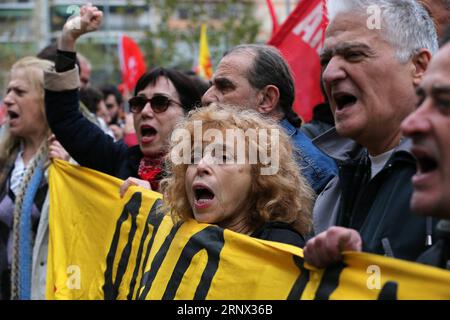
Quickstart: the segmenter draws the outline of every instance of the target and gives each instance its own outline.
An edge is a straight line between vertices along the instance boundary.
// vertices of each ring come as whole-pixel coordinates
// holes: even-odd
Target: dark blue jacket
[[[290,138],[296,155],[297,161],[301,169],[302,174],[306,178],[310,185],[317,194],[320,193],[331,179],[338,174],[338,169],[336,164],[333,159],[328,156],[320,150],[313,144],[311,139],[309,138],[297,128],[290,124],[288,120],[286,118],[279,123],[283,127]]]

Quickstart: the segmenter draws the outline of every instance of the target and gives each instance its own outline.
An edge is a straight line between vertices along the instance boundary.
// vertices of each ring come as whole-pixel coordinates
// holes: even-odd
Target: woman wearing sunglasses
[[[161,169],[162,158],[166,154],[171,133],[176,123],[183,118],[185,113],[200,103],[201,97],[191,79],[178,71],[164,68],[156,68],[146,73],[138,80],[135,90],[135,96],[129,101],[130,109],[133,114],[134,125],[138,140],[138,146],[129,147],[123,143],[114,143],[112,139],[82,117],[78,110],[79,99],[78,94],[79,80],[77,71],[75,67],[75,42],[81,35],[98,29],[102,20],[102,12],[92,6],[83,6],[80,12],[80,16],[68,21],[64,26],[61,37],[58,43],[58,58],[55,66],[56,72],[46,72],[45,77],[46,99],[46,111],[49,124],[56,136],[74,159],[83,166],[97,170],[122,179],[127,179],[128,184],[140,184],[138,179],[147,181],[155,191],[158,187],[158,183],[162,175]]]

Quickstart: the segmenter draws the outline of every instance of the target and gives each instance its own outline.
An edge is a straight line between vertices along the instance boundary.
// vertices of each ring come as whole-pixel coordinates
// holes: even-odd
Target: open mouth
[[[157,134],[157,130],[151,126],[146,126],[148,125],[141,127],[141,136],[144,137],[152,137],[156,135]]]
[[[347,107],[349,107],[353,105],[357,102],[357,98],[353,95],[348,93],[336,93],[338,94],[333,94],[333,98],[336,103],[337,109],[337,110],[341,110]]]
[[[214,200],[215,196],[214,192],[209,188],[206,186],[202,184],[194,184],[193,186],[194,196],[195,198],[194,205],[196,209],[206,209],[212,205]]]
[[[195,198],[197,202],[208,201],[214,199],[215,195],[214,194],[209,188],[202,186],[195,186],[194,189]]]
[[[433,171],[437,169],[438,167],[438,161],[430,156],[423,154],[419,154],[421,155],[416,155],[418,167],[418,171],[421,173],[428,173]]]
[[[9,118],[12,120],[17,119],[19,116],[19,114],[13,111],[9,110],[8,113]]]

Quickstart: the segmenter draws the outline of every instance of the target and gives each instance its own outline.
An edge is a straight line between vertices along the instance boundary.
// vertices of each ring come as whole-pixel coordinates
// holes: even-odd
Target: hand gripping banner
[[[164,214],[160,194],[132,186],[122,200],[119,196],[119,187],[122,181],[90,169],[74,166],[62,161],[55,161],[50,170],[51,205],[50,210],[50,233],[47,278],[47,299],[265,299],[450,299],[450,271],[365,253],[344,253],[344,263],[325,270],[317,270],[304,263],[302,249],[290,245],[256,239],[211,225],[197,223],[193,220],[180,224],[174,224],[169,216]]]

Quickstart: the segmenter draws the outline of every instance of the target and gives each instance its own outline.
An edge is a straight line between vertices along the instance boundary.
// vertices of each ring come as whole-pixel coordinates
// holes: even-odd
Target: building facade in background
[[[265,43],[269,40],[272,30],[272,22],[267,6],[266,0],[249,0],[241,1],[219,0],[199,1],[192,0],[166,1],[171,4],[166,6],[165,1],[137,0],[128,0],[90,1],[104,12],[104,24],[99,32],[89,34],[80,39],[79,50],[90,59],[93,65],[93,81],[100,83],[113,79],[120,82],[119,65],[117,54],[117,40],[120,33],[125,33],[140,43],[147,58],[147,65],[160,64],[187,69],[194,65],[197,56],[201,23],[206,21],[213,65],[217,63],[225,50],[241,41]],[[5,74],[14,61],[23,56],[37,53],[41,49],[56,39],[66,19],[77,12],[78,8],[88,1],[66,0],[22,0],[10,1],[0,0],[0,75],[3,80]],[[298,0],[272,0],[281,23],[294,8]],[[4,79],[0,85],[4,89]],[[1,90],[0,97],[5,93]]]

